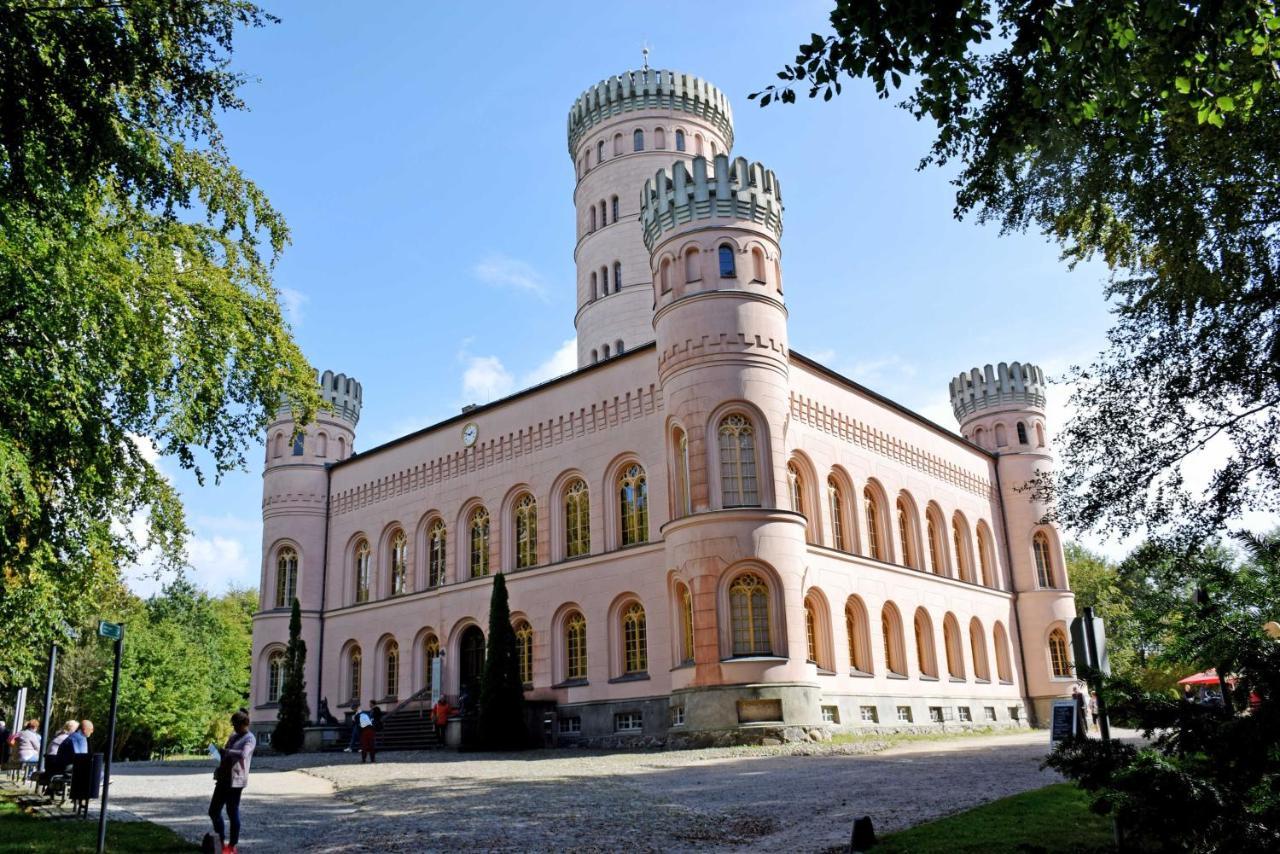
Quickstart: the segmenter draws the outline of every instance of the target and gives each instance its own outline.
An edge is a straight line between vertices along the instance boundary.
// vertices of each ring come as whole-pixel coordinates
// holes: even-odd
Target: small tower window
[[[293,443],[292,454],[294,456],[302,456],[304,453],[304,438],[303,434],[298,434],[294,439]]]
[[[597,273],[593,271],[590,278],[591,286],[591,298],[593,299],[597,298],[598,292],[598,277]]]
[[[615,223],[619,220],[619,197],[615,195],[611,200],[611,221]]]
[[[665,132],[663,128],[660,127],[655,129],[654,137],[655,141],[655,148],[660,149],[666,149]]]
[[[761,283],[765,283],[765,259],[764,254],[758,247],[754,247],[751,253],[752,259],[753,281]]]
[[[593,232],[597,229],[596,218],[596,210],[593,204],[590,213],[590,219],[589,232]]]
[[[605,144],[603,140],[597,143],[597,165],[603,162],[604,158]]]
[[[623,154],[623,136],[621,133],[617,133],[614,138],[613,153],[616,156]]]
[[[618,339],[615,343],[615,355],[622,355],[624,348],[623,339]]]
[[[593,348],[591,352],[591,358],[593,365],[599,361],[599,355],[598,350]]]
[[[669,259],[664,259],[661,264],[660,269],[660,285],[662,294],[671,292],[670,275],[670,263]]]
[[[693,282],[701,279],[700,260],[700,251],[695,247],[689,249],[685,257],[685,282]]]
[[[701,156],[704,154],[703,137],[699,134],[695,134],[695,150],[694,152],[696,156]]]
[[[600,296],[606,296],[609,292],[608,266],[600,267]]]
[[[609,223],[607,212],[606,201],[602,199],[599,203],[600,220],[600,224],[602,228]]]
[[[613,286],[614,292],[620,291],[621,287],[622,269],[620,261],[615,261],[613,267]]]
[[[1017,422],[1016,428],[1019,444],[1025,445],[1029,444],[1028,434],[1025,423],[1021,422]]]
[[[1038,423],[1035,426],[1037,438],[1037,447],[1045,447],[1045,441],[1044,428],[1042,424]]]
[[[610,345],[604,344],[602,348],[602,358],[606,359],[610,358]]]
[[[676,150],[682,152],[686,150],[685,135],[683,130],[677,129],[675,132],[675,146]]]
[[[732,278],[736,277],[736,269],[735,264],[734,251],[732,247],[728,245],[721,245],[718,251],[720,276],[723,278]]]
[[[644,132],[640,129],[634,130],[633,139],[633,150],[637,152],[644,150]]]

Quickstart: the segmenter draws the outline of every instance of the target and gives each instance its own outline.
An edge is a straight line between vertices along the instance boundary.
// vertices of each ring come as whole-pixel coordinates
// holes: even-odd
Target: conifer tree
[[[272,747],[279,752],[290,754],[302,749],[304,730],[308,723],[309,711],[305,690],[306,644],[300,637],[301,623],[299,602],[295,597],[293,601],[289,629],[289,639],[285,654],[284,665],[285,672],[278,709],[277,726],[272,736]]]
[[[520,676],[516,636],[511,624],[507,590],[503,574],[499,573],[494,576],[490,607],[488,644],[480,695],[479,727],[481,743],[486,749],[501,750],[521,749],[527,746],[528,739],[524,717],[523,683]]]

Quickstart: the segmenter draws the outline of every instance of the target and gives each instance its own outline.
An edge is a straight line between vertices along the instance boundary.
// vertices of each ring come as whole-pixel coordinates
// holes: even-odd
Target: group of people
[[[1077,734],[1082,737],[1088,736],[1091,721],[1093,726],[1097,726],[1099,713],[1098,700],[1096,692],[1090,690],[1087,694],[1082,691],[1081,686],[1078,684],[1073,686],[1072,697],[1077,707]]]
[[[89,753],[89,738],[94,733],[93,721],[86,719],[81,721],[67,720],[49,743],[45,756],[45,778],[61,773],[73,762],[76,755]],[[39,731],[40,723],[36,718],[27,721],[23,729],[15,733],[9,733],[4,721],[0,719],[0,737],[3,741],[3,747],[0,751],[0,763],[7,763],[12,755],[11,751],[16,751],[19,763],[26,769],[25,777],[32,777],[38,764],[43,740]]]
[[[358,745],[361,755],[362,765],[367,761],[376,763],[376,742],[377,734],[383,730],[383,712],[376,702],[367,710],[358,711],[353,717],[350,741],[344,752],[353,752]]]

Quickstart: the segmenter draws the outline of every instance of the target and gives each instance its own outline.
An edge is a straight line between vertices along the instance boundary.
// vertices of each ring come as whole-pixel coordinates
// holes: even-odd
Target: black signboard
[[[1051,743],[1064,740],[1073,737],[1076,732],[1077,723],[1076,719],[1077,707],[1074,699],[1064,701],[1055,701],[1052,708],[1051,724],[1050,729]]]

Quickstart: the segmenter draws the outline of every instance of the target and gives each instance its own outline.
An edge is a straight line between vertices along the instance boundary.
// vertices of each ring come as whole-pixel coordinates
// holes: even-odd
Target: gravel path
[[[869,754],[875,745],[819,745],[634,753],[539,751],[514,756],[444,752],[384,754],[384,762],[362,766],[352,754],[257,758],[244,801],[244,851],[391,852],[454,850],[590,851],[747,850],[817,851],[846,844],[854,817],[871,814],[878,832],[888,832],[1055,781],[1057,775],[1038,769],[1047,749],[1047,732],[1033,732],[916,742]],[[205,812],[212,783],[207,765],[117,765],[112,803],[196,839],[208,828]]]

